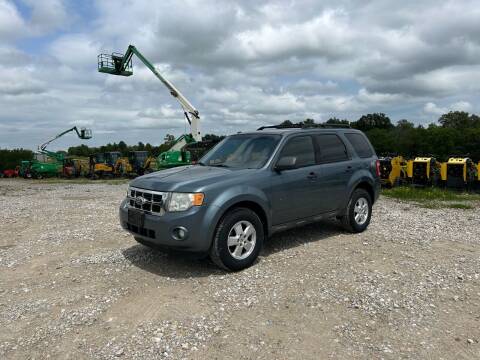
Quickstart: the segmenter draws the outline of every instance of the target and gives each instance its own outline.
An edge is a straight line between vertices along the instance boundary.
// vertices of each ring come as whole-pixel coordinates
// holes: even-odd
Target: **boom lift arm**
[[[44,143],[38,147],[39,151],[40,151],[44,152],[47,146],[48,145],[52,142],[66,134],[72,131],[75,131],[80,139],[90,139],[92,136],[92,131],[89,129],[82,128],[79,132],[78,128],[75,126],[71,128],[55,136],[55,137]]]
[[[39,146],[38,149],[41,154],[44,154],[54,159],[59,162],[62,162],[65,158],[64,154],[60,152],[54,152],[46,150],[46,147],[52,142],[66,134],[70,132],[75,131],[77,135],[80,139],[90,139],[92,136],[92,132],[90,129],[82,128],[80,130],[75,126],[64,131],[48,141]]]
[[[198,142],[202,141],[200,129],[200,119],[199,112],[179,90],[169,81],[160,74],[156,69],[153,64],[148,61],[138,50],[135,46],[129,45],[125,54],[119,54],[115,53],[109,54],[102,54],[98,55],[98,71],[105,73],[122,76],[129,76],[133,74],[132,59],[133,55],[136,55],[154,74],[167,88],[173,97],[177,99],[181,106],[185,116],[191,128],[191,133],[194,140]]]

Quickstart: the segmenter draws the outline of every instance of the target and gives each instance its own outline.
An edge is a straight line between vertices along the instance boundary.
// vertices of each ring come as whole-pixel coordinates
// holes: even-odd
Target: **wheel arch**
[[[270,229],[269,224],[270,224],[268,216],[265,208],[261,205],[259,201],[255,201],[254,199],[243,199],[239,198],[241,199],[232,200],[218,211],[214,221],[214,225],[211,229],[210,234],[210,238],[214,238],[213,237],[221,221],[225,216],[229,212],[236,208],[245,208],[250,210],[254,212],[260,219],[262,223],[265,237],[269,237]]]
[[[370,196],[372,203],[375,201],[375,195],[373,187],[368,181],[360,181],[354,188],[352,192],[356,190],[357,189],[362,189],[366,191]]]
[[[349,186],[350,191],[347,193],[348,195],[344,200],[344,201],[340,215],[344,215],[347,206],[353,193],[356,189],[363,189],[368,192],[371,198],[372,204],[376,201],[375,192],[375,188],[372,179],[371,179],[367,177],[360,177],[354,182]]]

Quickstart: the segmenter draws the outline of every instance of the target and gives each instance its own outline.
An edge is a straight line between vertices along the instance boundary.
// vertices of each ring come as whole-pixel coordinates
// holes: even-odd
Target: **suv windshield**
[[[241,134],[228,137],[221,142],[202,158],[199,163],[204,165],[211,166],[239,168],[260,168],[265,164],[272,154],[278,143],[281,137],[280,135],[268,135],[246,134]]]

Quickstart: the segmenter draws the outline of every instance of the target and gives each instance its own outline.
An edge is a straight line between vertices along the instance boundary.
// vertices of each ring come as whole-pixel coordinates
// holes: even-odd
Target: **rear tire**
[[[370,222],[372,211],[372,201],[370,196],[368,192],[364,189],[358,188],[352,194],[346,209],[345,210],[345,215],[341,219],[342,224],[345,229],[346,230],[352,233],[359,233],[364,231],[368,226]]]
[[[259,254],[262,248],[264,239],[264,230],[262,222],[258,215],[250,209],[244,208],[235,208],[224,215],[219,224],[216,230],[210,251],[210,258],[216,265],[229,271],[237,271],[251,266]]]

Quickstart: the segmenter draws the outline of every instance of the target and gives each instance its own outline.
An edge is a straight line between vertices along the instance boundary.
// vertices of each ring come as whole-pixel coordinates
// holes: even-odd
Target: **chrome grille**
[[[160,192],[149,190],[131,187],[129,186],[127,195],[128,201],[128,207],[138,209],[156,215],[163,215],[165,211],[164,206],[167,199],[168,192]]]

